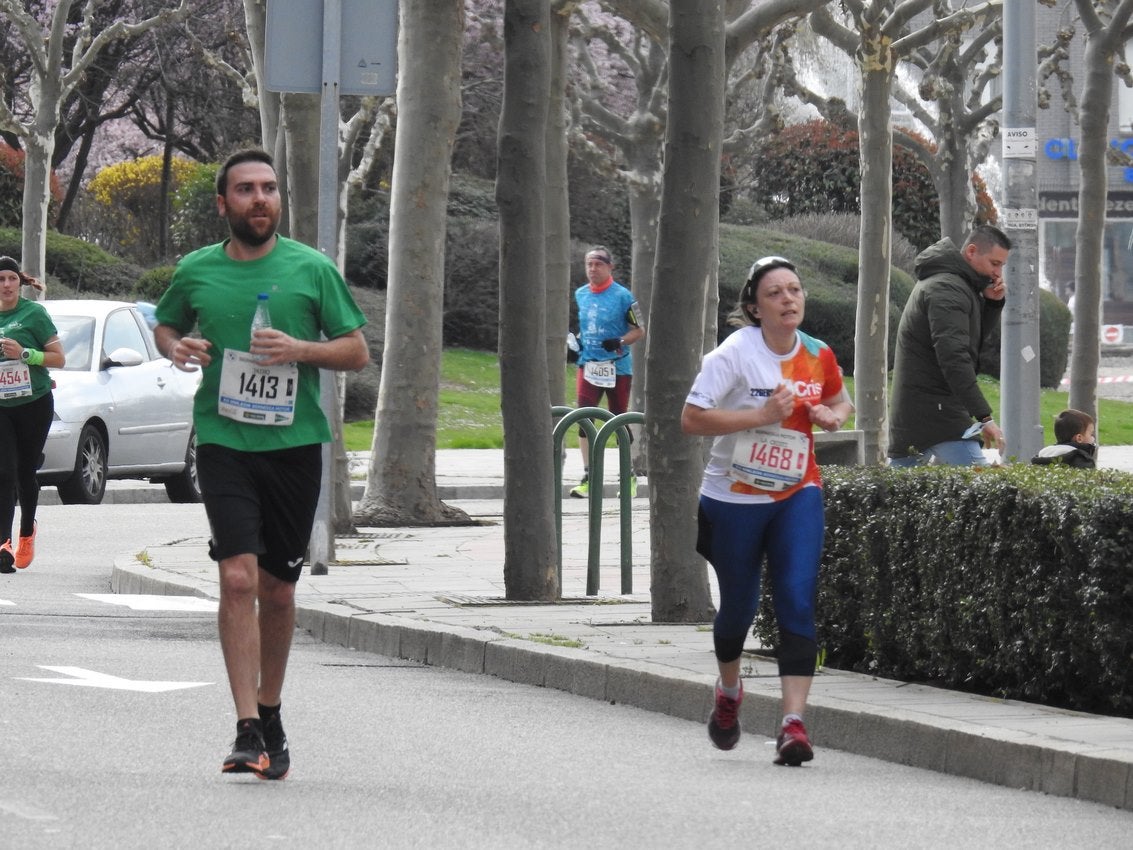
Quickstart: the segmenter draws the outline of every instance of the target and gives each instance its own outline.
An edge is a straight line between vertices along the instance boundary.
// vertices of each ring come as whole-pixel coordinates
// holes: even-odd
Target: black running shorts
[[[216,561],[251,553],[258,555],[260,568],[281,580],[293,583],[298,581],[307,552],[321,486],[322,448],[320,444],[267,452],[244,452],[213,444],[198,446],[197,464],[199,481],[211,531],[209,554]]]

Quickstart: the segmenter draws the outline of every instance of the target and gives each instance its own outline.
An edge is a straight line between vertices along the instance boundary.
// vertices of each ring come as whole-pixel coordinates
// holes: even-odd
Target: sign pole
[[[320,120],[317,248],[327,256],[337,261],[337,190],[341,28],[342,24],[341,0],[324,0],[323,11],[322,72]],[[331,424],[333,442],[324,444],[322,450],[322,480],[310,545],[310,572],[314,575],[327,575],[329,563],[335,558],[333,526],[334,441],[341,439],[342,424],[339,411],[335,372],[320,369],[321,404]]]
[[[399,0],[270,0],[266,12],[265,70],[267,90],[321,94],[318,171],[317,249],[342,266],[338,251],[338,226],[339,98],[343,95],[393,95],[396,90],[396,59]],[[336,455],[342,440],[342,417],[338,399],[336,372],[320,370],[320,403],[330,423],[334,442],[323,447],[323,466],[320,495],[310,542],[311,574],[324,575],[334,556],[333,505]]]
[[[1000,419],[1006,440],[1006,459],[1026,462],[1042,448],[1043,432],[1039,419],[1040,381],[1038,249],[1038,215],[1036,165],[1036,54],[1034,4],[1028,0],[1006,0],[1003,9],[1003,153],[1004,187],[1002,218],[1004,229],[1013,244],[1005,271],[1008,297],[1002,314],[1000,372],[1002,390]]]

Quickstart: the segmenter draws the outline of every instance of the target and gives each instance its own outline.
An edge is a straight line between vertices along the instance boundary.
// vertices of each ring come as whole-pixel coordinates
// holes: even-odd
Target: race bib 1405
[[[594,386],[604,388],[613,388],[616,384],[616,364],[612,361],[588,361],[583,366],[583,376],[586,381]]]

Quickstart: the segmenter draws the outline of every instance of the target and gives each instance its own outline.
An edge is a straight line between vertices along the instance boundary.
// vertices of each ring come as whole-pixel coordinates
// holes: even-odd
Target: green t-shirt
[[[57,329],[46,310],[41,304],[21,296],[13,310],[0,313],[0,337],[9,338],[19,342],[21,346],[42,351],[49,341],[58,337]],[[32,395],[6,399],[0,399],[0,406],[15,407],[35,400],[50,392],[52,380],[47,368],[41,365],[29,367],[32,386]]]
[[[203,369],[202,380],[194,400],[194,420],[199,444],[217,444],[243,451],[269,451],[330,441],[332,433],[320,403],[319,369],[307,364],[298,364],[299,377],[293,423],[284,426],[264,425],[236,421],[217,413],[223,352],[228,349],[247,353],[250,345],[251,327],[259,293],[268,293],[272,327],[300,340],[317,341],[321,334],[332,340],[362,327],[367,320],[353,300],[334,263],[315,249],[285,237],[279,237],[271,252],[258,260],[236,261],[227,256],[223,242],[190,253],[178,263],[170,285],[156,308],[157,321],[188,335],[196,326],[202,338],[211,342],[211,364]]]

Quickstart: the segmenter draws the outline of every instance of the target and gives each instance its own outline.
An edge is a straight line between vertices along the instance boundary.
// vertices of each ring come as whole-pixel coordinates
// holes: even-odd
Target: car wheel
[[[197,473],[197,447],[195,434],[191,434],[186,451],[184,471],[163,481],[169,500],[174,503],[197,503],[201,501],[201,493]]]
[[[103,500],[106,484],[108,463],[106,441],[97,427],[88,423],[83,427],[78,444],[74,471],[71,477],[57,486],[61,502],[65,504],[98,504]]]

